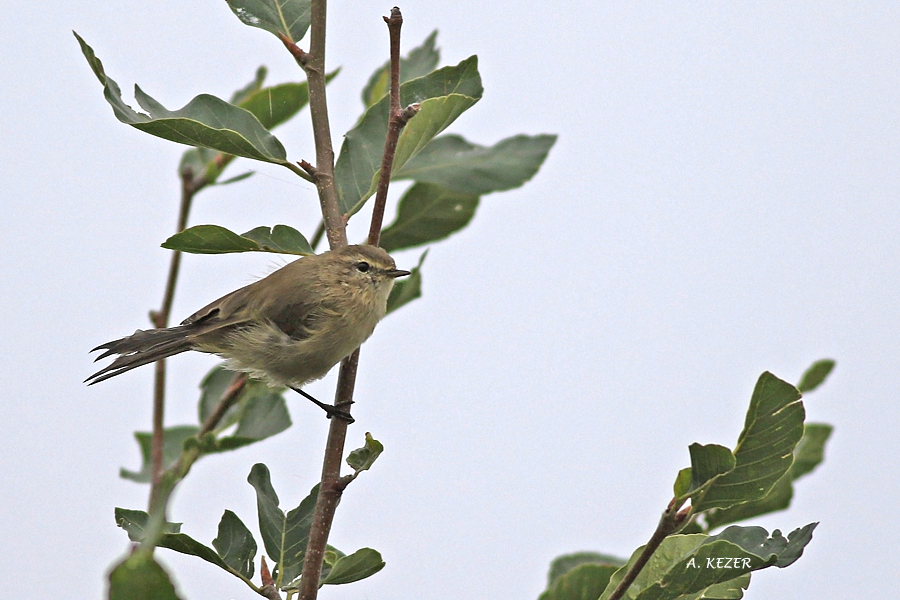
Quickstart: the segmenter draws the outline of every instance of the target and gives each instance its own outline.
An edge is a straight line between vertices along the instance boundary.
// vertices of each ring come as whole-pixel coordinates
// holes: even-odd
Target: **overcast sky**
[[[380,461],[347,490],[330,541],[347,552],[370,545],[383,553],[388,567],[365,582],[322,591],[327,598],[535,598],[545,588],[548,563],[558,554],[589,549],[626,556],[650,536],[692,442],[735,445],[755,380],[765,369],[793,383],[816,358],[838,360],[831,380],[805,400],[808,420],[835,425],[824,465],[798,484],[791,510],[749,522],[786,531],[820,520],[804,556],[788,569],[755,573],[747,599],[894,598],[900,579],[891,561],[897,540],[900,287],[900,5],[895,3],[475,2],[402,4],[404,53],[437,28],[445,65],[477,53],[486,94],[451,130],[484,145],[518,133],[556,133],[560,139],[536,179],[517,191],[485,196],[471,227],[432,248],[424,267],[424,297],[385,320],[363,350],[349,448],[370,432],[387,447]],[[138,2],[27,2],[0,23],[7,53],[0,67],[0,185],[3,197],[0,336],[5,346],[0,558],[7,590],[18,598],[101,597],[107,568],[129,548],[114,522],[113,507],[145,508],[147,488],[118,478],[119,467],[139,468],[134,430],[149,430],[152,369],[143,368],[90,389],[80,382],[93,371],[89,348],[142,327],[162,296],[169,252],[158,247],[175,227],[180,147],[117,122],[70,31],[75,29],[94,49],[131,104],[133,83],[173,110],[201,92],[227,97],[265,63],[272,83],[303,78],[274,37],[241,24],[221,0]],[[230,454],[203,458],[177,492],[169,515],[191,536],[209,544],[224,508],[234,510],[255,532],[255,495],[245,480],[253,463],[265,462],[285,508],[295,507],[317,479],[328,421],[308,402],[290,398],[294,426],[280,436]],[[241,160],[229,167],[231,175],[255,168],[255,177],[198,195],[191,223],[219,223],[236,231],[284,222],[311,234],[318,210],[313,187],[276,166]],[[387,56],[386,4],[333,2],[329,22],[328,66],[343,68],[328,90],[336,145],[361,112],[360,88]],[[173,314],[175,321],[285,262],[275,255],[186,256]],[[205,562],[159,551],[186,599],[255,597],[242,583]],[[168,425],[194,422],[198,380],[217,360],[184,354],[170,361]],[[292,159],[313,158],[307,112],[277,131]],[[327,399],[335,381],[333,374],[308,389]],[[400,267],[415,265],[421,249],[396,255]],[[351,234],[361,240],[369,213],[364,210]]]

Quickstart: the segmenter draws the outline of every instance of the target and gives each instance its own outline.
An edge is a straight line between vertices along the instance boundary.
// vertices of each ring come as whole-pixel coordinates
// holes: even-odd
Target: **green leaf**
[[[394,221],[382,232],[380,245],[389,252],[425,244],[445,238],[466,226],[474,215],[479,203],[479,196],[475,195],[458,193],[436,185],[417,183],[408,189],[399,202],[397,215]]]
[[[284,147],[251,113],[208,94],[203,94],[196,97],[180,110],[171,112],[135,85],[135,98],[147,114],[137,112],[124,103],[117,83],[106,76],[101,62],[81,37],[75,34],[83,52],[95,74],[104,87],[104,96],[113,109],[116,117],[122,122],[153,135],[172,141],[189,145],[211,148],[225,153],[277,164],[287,163]]]
[[[483,90],[477,68],[477,57],[473,56],[452,67],[446,67],[404,83],[400,88],[401,105],[421,103],[419,113],[409,121],[399,139],[393,168],[395,172],[431,139],[451,123],[462,112],[480,99]],[[335,168],[335,178],[342,214],[353,215],[374,192],[380,167],[389,117],[389,97],[384,97],[367,109],[357,126],[347,132]]]
[[[759,500],[743,503],[724,509],[714,509],[705,515],[707,529],[714,529],[727,524],[785,509],[790,505],[794,492],[792,482],[810,472],[824,459],[824,446],[832,430],[831,425],[810,423],[805,425],[803,436],[795,448],[793,462],[789,471],[782,476],[768,494]]]
[[[313,253],[307,239],[296,230],[286,225],[277,225],[270,230],[267,226],[259,227],[240,235],[218,225],[198,225],[186,229],[168,238],[161,246],[168,249],[197,254],[217,254],[256,251],[298,255],[308,255]]]
[[[557,579],[577,567],[584,564],[589,564],[620,567],[628,562],[619,557],[593,552],[578,552],[557,557],[551,564],[548,576],[548,587],[552,585]]]
[[[258,227],[244,233],[241,237],[253,240],[258,244],[260,251],[300,255],[310,255],[314,253],[307,239],[297,230],[285,225],[277,225],[270,229],[265,226]]]
[[[138,542],[142,542],[146,534],[146,530],[149,519],[148,513],[139,510],[127,509],[116,507],[114,511],[116,525],[126,531],[131,541]],[[182,523],[166,522],[163,528],[164,534],[176,534],[180,533]]]
[[[383,451],[384,447],[379,441],[374,439],[368,431],[365,435],[365,446],[351,451],[346,460],[349,466],[354,469],[357,474],[364,470],[368,470]]]
[[[559,577],[539,596],[539,600],[596,600],[607,586],[612,575],[618,570],[618,566],[586,563],[575,567]]]
[[[387,304],[387,314],[391,313],[406,304],[420,297],[421,297],[421,286],[422,280],[421,271],[421,267],[428,253],[427,249],[420,257],[418,265],[411,270],[411,274],[402,280],[395,282],[388,299]]]
[[[264,127],[271,130],[296,115],[308,102],[308,86],[306,82],[282,84],[266,88],[261,87],[262,79],[265,75],[265,68],[261,66],[257,73],[257,78],[247,86],[233,95],[231,103],[252,113]],[[251,176],[253,172],[247,172],[223,181],[217,181],[221,173],[234,159],[234,155],[228,155],[203,148],[195,148],[185,152],[182,158],[179,172],[184,173],[184,168],[190,168],[193,175],[202,176],[208,184],[223,185],[236,182]],[[326,76],[326,82],[330,82],[340,70],[336,70]]]
[[[717,478],[704,492],[692,498],[694,510],[699,512],[714,508],[726,508],[740,503],[763,498],[789,469],[793,460],[792,452],[802,436],[805,413],[798,389],[767,372],[761,375],[754,390],[743,430],[734,451],[735,465],[733,470]]]
[[[691,461],[691,481],[690,492],[695,494],[700,490],[708,487],[719,477],[733,470],[735,466],[735,458],[730,449],[716,444],[703,445],[694,443],[689,446]]]
[[[381,570],[386,565],[379,552],[370,548],[363,548],[347,556],[338,558],[326,577],[320,582],[324,584],[335,585],[355,582],[367,578]]]
[[[217,537],[212,542],[214,547],[221,558],[227,565],[248,579],[252,579],[254,572],[254,560],[257,550],[257,545],[250,531],[237,516],[236,514],[229,510],[225,510],[219,524]]]
[[[201,396],[198,405],[198,421],[201,425],[206,421],[218,405],[225,392],[231,384],[236,373],[226,368],[225,364],[221,363],[209,371],[200,384]],[[237,422],[239,415],[239,407],[236,402],[219,421],[218,429],[224,429]]]
[[[236,16],[246,25],[262,29],[278,36],[279,32],[284,33],[295,43],[299,42],[305,36],[310,24],[310,0],[227,0],[229,6]]]
[[[229,100],[229,103],[236,105],[240,105],[240,103],[262,88],[263,84],[268,73],[266,66],[260,66],[255,73],[254,78],[244,87],[235,91]]]
[[[669,536],[661,544],[623,597],[631,600],[689,600],[699,598],[741,598],[740,588],[746,588],[749,583],[749,572],[773,566],[785,567],[797,560],[810,540],[816,524],[814,523],[793,531],[787,539],[776,529],[770,537],[764,528],[731,526],[719,535],[711,537],[699,534]],[[641,553],[643,547],[635,551],[627,565],[615,573],[600,598],[606,600]]]
[[[727,508],[712,509],[705,514],[706,531],[716,529],[724,525],[744,520],[761,515],[786,509],[790,504],[794,493],[789,472],[778,480],[769,493],[760,499],[735,505]]]
[[[156,546],[169,549],[184,554],[196,556],[227,571],[231,572],[231,567],[212,549],[189,536],[179,532],[181,524],[167,523],[166,526],[169,532],[163,534]],[[143,541],[149,520],[149,516],[146,512],[116,508],[115,513],[117,525],[126,530],[131,540],[137,542]]]
[[[692,468],[682,468],[678,473],[673,488],[674,496],[677,498],[682,498],[688,495],[691,489],[692,477]]]
[[[435,184],[459,193],[480,195],[519,187],[536,174],[557,139],[556,135],[540,135],[536,136],[518,135],[505,139],[490,147],[485,147],[470,143],[460,136],[451,134],[438,137],[401,168],[393,173],[393,179],[406,179]]]
[[[181,455],[182,445],[185,440],[196,435],[199,430],[197,426],[175,426],[164,429],[163,435],[163,467],[167,468],[173,465]],[[131,471],[124,468],[120,468],[120,477],[140,483],[147,483],[151,482],[152,462],[152,434],[148,432],[135,432],[135,437],[139,445],[142,457],[142,466],[140,471]]]
[[[835,361],[830,359],[822,359],[812,364],[803,375],[800,382],[797,387],[804,394],[815,389],[824,382],[835,366]]]
[[[824,459],[824,448],[833,430],[831,425],[819,423],[807,423],[804,428],[803,436],[794,451],[794,458],[789,475],[795,480],[813,471]]]
[[[405,57],[401,58],[400,65],[400,83],[426,75],[436,68],[440,58],[440,52],[435,47],[437,33],[436,29],[426,39],[421,46],[415,48]],[[389,93],[390,81],[390,61],[387,61],[371,75],[362,93],[362,99],[365,106],[370,106]]]
[[[109,600],[179,600],[173,584],[167,573],[154,559],[152,555],[141,553],[133,553],[113,568],[109,576],[110,586],[108,596]]]
[[[276,563],[277,581],[293,581],[301,572],[312,519],[312,514],[318,493],[318,485],[314,487],[308,496],[294,509],[285,514],[279,507],[279,499],[270,481],[269,469],[264,465],[260,463],[254,465],[247,480],[256,489],[259,526],[266,552]]]

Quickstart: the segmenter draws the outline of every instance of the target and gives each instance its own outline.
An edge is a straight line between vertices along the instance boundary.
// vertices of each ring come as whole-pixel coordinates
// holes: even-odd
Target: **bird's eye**
[[[362,262],[357,263],[356,267],[359,271],[364,273],[370,271],[370,264],[364,261],[360,261]]]

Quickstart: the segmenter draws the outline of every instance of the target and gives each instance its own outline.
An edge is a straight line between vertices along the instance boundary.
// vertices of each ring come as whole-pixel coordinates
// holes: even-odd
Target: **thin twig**
[[[666,537],[679,530],[691,516],[691,507],[678,511],[680,507],[673,497],[660,519],[659,524],[636,561],[626,573],[623,578],[607,600],[620,600],[645,566],[656,550]]]
[[[403,111],[400,106],[400,33],[403,21],[402,14],[397,6],[391,9],[391,17],[383,17],[388,26],[390,38],[390,106],[388,130],[386,137],[378,184],[373,208],[373,212],[368,239],[368,243],[375,246],[379,245],[387,196],[397,144],[401,132],[410,118],[418,112],[418,105],[412,105]]]
[[[235,403],[246,385],[248,378],[246,374],[242,373],[236,373],[228,387],[225,391],[216,407],[205,420],[197,434],[198,438],[214,430],[224,415]]]
[[[315,250],[321,241],[322,237],[324,236],[325,230],[324,221],[320,221],[320,222],[315,231],[314,234],[310,240],[310,245],[313,250]]]
[[[163,462],[166,364],[164,359],[156,362],[155,369],[151,448],[151,488],[149,506],[156,506],[160,480],[165,467]],[[166,328],[168,324],[180,267],[182,252],[173,251],[165,289],[160,310],[150,312],[151,321],[156,328]],[[183,231],[186,227],[193,197],[203,184],[195,181],[193,172],[186,168],[181,174],[182,185],[180,206],[176,228],[176,233]]]

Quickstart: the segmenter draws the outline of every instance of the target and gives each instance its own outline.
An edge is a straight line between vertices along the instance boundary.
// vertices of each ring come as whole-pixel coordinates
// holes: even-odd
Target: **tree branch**
[[[402,14],[397,6],[391,9],[391,17],[383,17],[388,26],[390,38],[390,112],[388,130],[386,137],[378,184],[373,208],[373,212],[368,239],[370,245],[379,245],[387,196],[398,139],[401,132],[410,118],[418,112],[420,106],[416,103],[404,110],[400,108],[400,31],[403,23]]]
[[[348,423],[345,419],[331,419],[323,464],[322,477],[311,526],[300,583],[299,600],[316,600],[324,555],[337,504],[348,481],[342,479],[340,474]],[[385,18],[389,28],[391,44],[391,114],[382,163],[382,169],[368,241],[372,245],[378,245],[395,150],[400,131],[414,113],[400,110],[399,93],[400,63],[399,56],[400,32],[402,17],[399,8],[394,7],[389,18]],[[325,1],[314,1],[312,5],[312,32],[310,52],[306,57],[306,68],[309,79],[310,106],[312,111],[314,94],[324,104],[324,76],[314,92],[311,64],[324,57]],[[319,183],[322,166],[321,161],[317,166],[316,176],[322,205],[325,230],[332,248],[347,245],[342,214],[337,210],[337,216],[340,220],[340,238],[333,233],[335,215],[327,213],[328,209],[337,209],[337,200],[333,184],[333,153],[324,155],[329,159],[330,188]],[[360,350],[358,349],[341,362],[334,405],[349,413],[352,404]],[[314,122],[318,161],[322,159],[319,153],[321,136],[328,126],[317,128]],[[316,64],[318,75],[324,74],[324,61]],[[333,194],[333,199],[322,194],[329,191]],[[317,49],[317,42],[323,45]]]
[[[656,550],[666,537],[676,532],[687,522],[691,515],[691,507],[679,511],[680,506],[673,497],[663,514],[656,529],[635,562],[625,574],[623,578],[607,600],[620,600],[645,566]]]
[[[159,485],[164,471],[163,459],[166,364],[165,359],[155,362],[154,391],[151,448],[151,486],[149,506],[158,506]],[[155,328],[166,328],[168,324],[180,267],[182,252],[173,251],[160,311],[151,311],[150,318]],[[196,180],[191,169],[185,169],[181,174],[181,196],[176,233],[183,231],[186,227],[193,197],[206,183],[204,179]]]

